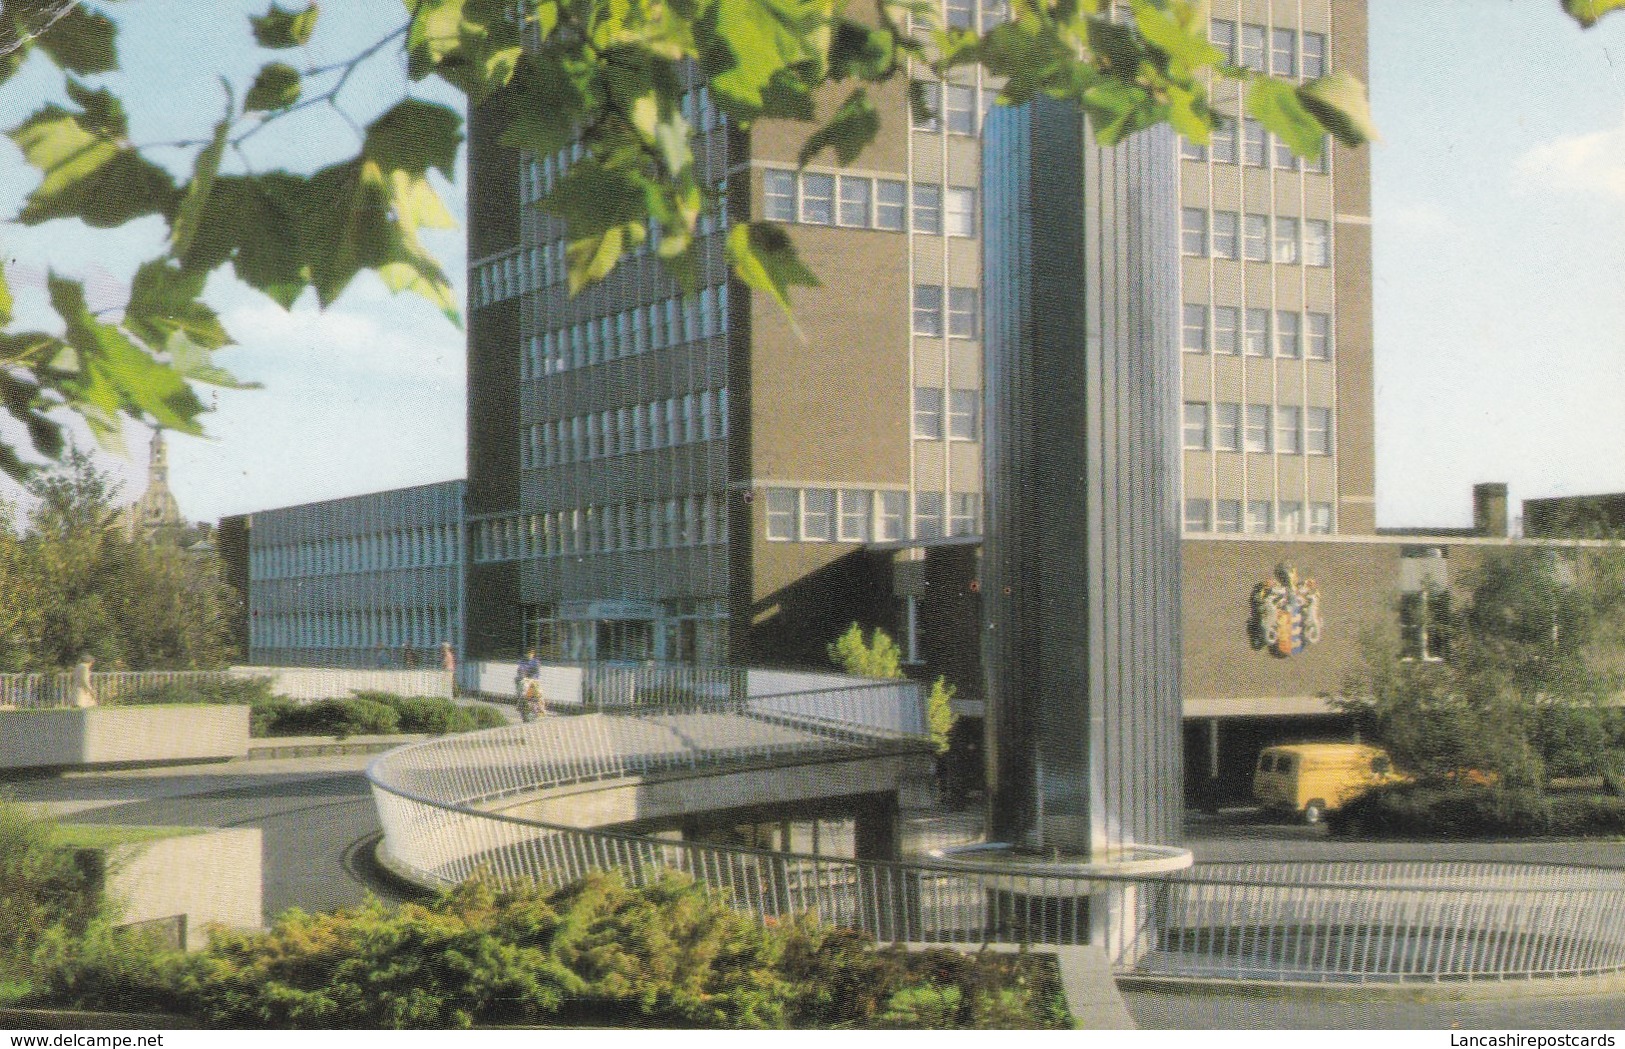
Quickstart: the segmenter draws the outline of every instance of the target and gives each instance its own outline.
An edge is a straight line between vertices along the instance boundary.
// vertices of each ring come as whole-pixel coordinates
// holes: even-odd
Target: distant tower
[[[151,446],[146,487],[139,499],[126,510],[125,523],[127,532],[132,539],[140,538],[150,542],[162,539],[175,539],[188,526],[168,485],[167,450],[162,431],[155,431]]]

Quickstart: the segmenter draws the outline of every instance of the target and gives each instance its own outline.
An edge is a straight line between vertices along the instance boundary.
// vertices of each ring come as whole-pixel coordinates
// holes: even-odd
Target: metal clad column
[[[1173,844],[1181,820],[1177,464],[1177,196],[1174,143],[1167,130],[1149,131],[1110,151],[1095,146],[1075,108],[1046,99],[1018,109],[994,108],[985,135],[986,461],[985,622],[992,832],[1007,842],[1094,856],[1133,844]]]

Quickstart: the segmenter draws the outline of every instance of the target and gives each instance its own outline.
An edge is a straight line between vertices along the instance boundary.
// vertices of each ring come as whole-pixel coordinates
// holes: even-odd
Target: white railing
[[[671,841],[555,824],[489,811],[493,804],[569,784],[671,773],[737,772],[740,761],[792,763],[920,741],[901,691],[885,683],[860,685],[843,698],[828,690],[677,710],[587,714],[420,743],[385,754],[368,769],[391,863],[422,884],[448,885],[478,874],[557,885],[608,868],[641,882],[662,868],[680,869],[762,920],[809,912],[825,923],[864,930],[885,941],[1088,943],[1111,911],[1115,931],[1108,949],[1120,973],[1284,981],[1362,982],[1499,980],[1625,971],[1625,870],[1506,864],[1396,863],[1210,864],[1169,875],[1064,877],[992,875],[949,864],[880,862]]]
[[[159,690],[178,686],[219,684],[229,680],[232,675],[225,671],[146,671],[91,673],[91,687],[96,703],[103,705],[115,705],[132,701]],[[77,698],[73,693],[71,671],[0,675],[0,708],[35,709],[74,706]]]

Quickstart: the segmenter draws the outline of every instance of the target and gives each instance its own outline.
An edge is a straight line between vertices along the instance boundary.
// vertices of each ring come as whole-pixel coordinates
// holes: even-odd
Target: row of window
[[[356,572],[382,571],[411,567],[450,565],[458,560],[458,531],[455,524],[328,539],[317,542],[269,545],[252,550],[250,554],[251,581]]]
[[[1331,455],[1333,450],[1332,411],[1326,407],[1258,404],[1216,403],[1186,401],[1183,408],[1183,447],[1188,450],[1211,450],[1290,454]]]
[[[521,203],[536,203],[551,193],[556,183],[563,178],[573,164],[581,160],[584,154],[583,144],[579,140],[545,157],[533,157],[521,167]],[[708,85],[683,93],[680,99],[681,113],[694,132],[702,133],[725,128],[727,124],[727,116],[713,104]]]
[[[973,238],[977,233],[977,190],[969,188],[949,187],[926,183],[910,184],[897,180],[770,168],[763,169],[763,202],[765,219],[781,222],[871,229]]]
[[[469,285],[474,309],[567,281],[567,255],[565,242],[561,239],[510,252],[498,258],[489,259],[473,268]],[[727,230],[726,204],[723,200],[715,211],[707,210],[699,216],[696,233],[702,237]],[[650,223],[646,241],[631,250],[632,256],[641,256],[656,251],[659,243],[659,224]]]
[[[1333,530],[1333,505],[1329,502],[1310,502],[1306,514],[1303,502],[1291,501],[1250,500],[1245,501],[1226,499],[1213,500],[1193,498],[1184,500],[1184,530],[1188,532],[1251,533],[1289,533],[1330,534]]]
[[[255,614],[250,622],[250,645],[255,648],[394,648],[400,646],[431,647],[458,636],[455,610],[442,606],[265,615]]]
[[[913,292],[912,309],[912,332],[918,336],[975,339],[979,334],[979,290],[972,287],[947,287],[932,285],[916,285]]]
[[[529,336],[519,362],[522,381],[657,350],[723,334],[727,329],[728,286],[719,284],[689,295],[677,296],[594,319],[577,322],[570,327]]]
[[[1329,266],[1331,258],[1331,224],[1324,220],[1277,216],[1261,214],[1215,211],[1211,213],[1202,208],[1183,208],[1181,215],[1181,250],[1185,256],[1293,264],[1321,267]]]
[[[979,90],[976,86],[947,83],[931,80],[915,80],[914,87],[924,101],[924,108],[911,107],[912,126],[915,131],[937,132],[945,128],[951,134],[973,136],[978,133],[980,121],[998,94],[995,90],[983,90],[979,101]]]
[[[1010,18],[1008,0],[954,0],[945,0],[945,24],[951,28],[974,30],[979,28],[984,34]]]
[[[1212,19],[1210,25],[1210,40],[1223,53],[1225,63],[1286,79],[1299,78],[1312,81],[1325,75],[1327,66],[1327,40],[1324,34],[1287,28],[1268,27],[1251,23]]]
[[[1333,352],[1331,316],[1320,312],[1271,311],[1267,309],[1185,303],[1182,309],[1182,345],[1185,352],[1260,357],[1274,356],[1289,359],[1331,360]]]
[[[727,390],[716,389],[586,415],[538,423],[527,428],[521,444],[521,467],[525,469],[563,464],[723,438],[727,432]]]
[[[774,542],[847,542],[894,541],[908,538],[910,502],[908,492],[818,488],[767,488],[766,492],[765,537]],[[913,537],[919,539],[979,535],[981,528],[981,499],[978,493],[955,493],[945,501],[943,492],[916,492],[913,501]]]
[[[975,441],[979,439],[981,404],[981,391],[974,389],[952,389],[946,392],[938,387],[915,387],[914,392],[913,423],[913,435],[916,439],[935,440]]]
[[[1278,170],[1295,171],[1301,170],[1317,174],[1328,173],[1329,143],[1323,142],[1322,148],[1315,160],[1311,161],[1298,157],[1287,143],[1267,131],[1262,123],[1252,118],[1243,118],[1239,125],[1230,121],[1212,129],[1209,144],[1205,147],[1181,138],[1181,155],[1183,159],[1204,162],[1210,159],[1216,162],[1262,168],[1272,165]]]
[[[692,495],[680,498],[594,506],[527,515],[523,517],[483,520],[474,524],[474,558],[477,563],[587,554],[670,549],[727,543],[726,497],[722,495]]]

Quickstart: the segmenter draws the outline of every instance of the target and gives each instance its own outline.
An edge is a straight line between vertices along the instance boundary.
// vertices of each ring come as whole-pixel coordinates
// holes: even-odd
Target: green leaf
[[[735,225],[727,237],[726,252],[735,275],[747,285],[771,296],[795,325],[790,307],[789,288],[794,285],[819,287],[819,280],[800,260],[788,235],[781,227],[771,223],[755,222]]]
[[[843,166],[853,163],[867,146],[873,142],[880,129],[880,118],[865,89],[860,87],[852,92],[831,119],[809,136],[798,157],[798,165],[804,166],[827,147],[834,150],[838,163]]]
[[[647,186],[639,177],[624,169],[609,168],[590,156],[577,163],[542,202],[542,207],[564,221],[571,237],[567,250],[569,287],[571,294],[610,273],[628,243],[640,243],[645,236],[645,223],[650,212]]]
[[[1135,7],[1134,18],[1143,39],[1178,65],[1186,69],[1198,68],[1219,63],[1225,55],[1209,41],[1207,19],[1195,17],[1180,18],[1181,14],[1190,15],[1189,7],[1182,11],[1142,4]]]
[[[0,260],[0,329],[3,329],[11,324],[14,305],[14,299],[9,287],[9,282],[4,269],[3,260]]]
[[[556,56],[526,54],[519,63],[512,78],[492,99],[501,114],[504,127],[501,140],[504,145],[529,151],[538,156],[548,155],[572,142],[578,119],[586,104],[586,98]]]
[[[69,79],[68,94],[85,107],[82,113],[72,113],[50,104],[7,132],[29,163],[43,173],[42,183],[31,193],[18,219],[31,225],[59,218],[77,217],[93,227],[113,228],[142,215],[171,210],[176,191],[169,173],[145,160],[126,140],[122,108],[107,91],[89,92]]]
[[[216,179],[231,124],[231,106],[228,99],[227,116],[216,124],[211,141],[199,154],[195,162],[193,178],[184,188],[182,201],[172,225],[171,236],[172,251],[178,259],[186,255],[194,238],[206,204]]]
[[[764,92],[775,77],[804,62],[811,65],[807,79],[812,84],[823,79],[830,27],[824,20],[826,5],[818,0],[715,0],[709,21],[703,27],[712,34],[706,57],[712,90],[722,99],[740,108],[741,115],[762,110]]]
[[[1563,0],[1563,9],[1585,28],[1591,28],[1602,18],[1608,14],[1625,8],[1625,0]]]
[[[1302,85],[1296,91],[1304,108],[1341,141],[1349,145],[1359,145],[1379,138],[1371,116],[1364,86],[1345,71],[1335,71],[1327,76]]]
[[[231,340],[214,311],[200,300],[207,278],[206,272],[185,270],[162,259],[154,259],[142,264],[132,281],[130,299],[124,311],[124,327],[149,346],[158,349],[164,348],[174,333],[183,333],[201,349],[212,350],[228,345]]]
[[[386,171],[402,171],[421,176],[431,168],[438,169],[448,180],[454,177],[457,150],[462,141],[462,117],[458,112],[444,105],[408,98],[397,104],[367,127],[362,154]]]
[[[33,42],[61,68],[81,75],[108,72],[117,68],[114,24],[104,16],[76,4],[45,26]],[[53,12],[60,6],[52,5]]]
[[[435,73],[464,92],[476,105],[509,82],[523,55],[518,25],[506,15],[512,5],[492,0],[416,0],[407,32],[408,75],[415,80]]]
[[[264,16],[250,17],[254,38],[260,46],[269,49],[284,49],[306,45],[314,31],[318,16],[317,3],[311,2],[303,10],[284,10],[274,2]]]
[[[309,275],[303,242],[303,211],[309,180],[282,171],[258,176],[217,176],[194,238],[181,260],[186,270],[206,274],[224,262],[231,262],[237,277],[287,308],[291,306],[306,286]]]
[[[1267,129],[1282,139],[1295,154],[1312,161],[1318,158],[1324,145],[1326,128],[1301,102],[1296,86],[1264,77],[1252,79],[1247,89],[1246,110]]]
[[[279,62],[271,62],[260,69],[245,99],[244,111],[273,111],[287,108],[299,100],[302,88],[301,74],[292,66]]]

